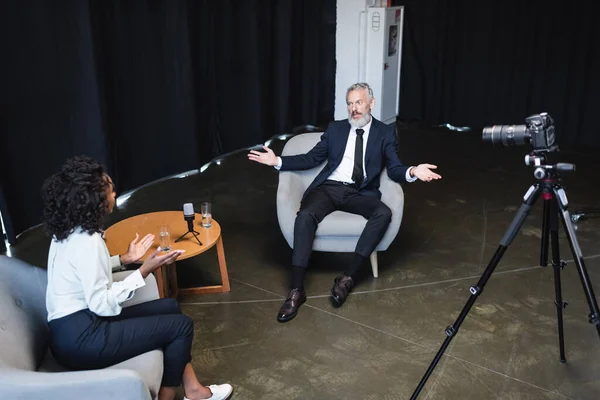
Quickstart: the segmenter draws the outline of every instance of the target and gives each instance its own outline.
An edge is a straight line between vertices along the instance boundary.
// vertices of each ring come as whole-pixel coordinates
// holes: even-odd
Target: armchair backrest
[[[319,142],[323,132],[311,132],[297,135],[289,139],[285,145],[281,155],[286,156],[301,154],[305,154],[309,151]],[[301,178],[293,183],[301,185],[302,193],[305,191],[325,165],[326,161],[317,167],[309,170],[299,171],[285,171],[280,174],[293,174]]]
[[[45,353],[48,339],[47,313],[45,300],[47,281],[47,274],[46,270],[28,264],[18,259],[0,255],[0,368],[14,368],[34,371],[38,368]]]

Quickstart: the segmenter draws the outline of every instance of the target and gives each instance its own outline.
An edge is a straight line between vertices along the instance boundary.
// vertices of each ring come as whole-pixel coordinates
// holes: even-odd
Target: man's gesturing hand
[[[436,165],[428,164],[420,164],[416,167],[413,167],[410,173],[412,176],[416,177],[422,181],[428,182],[434,180],[441,179],[440,175],[430,170],[438,168]]]
[[[277,157],[271,149],[267,146],[263,146],[263,149],[267,152],[260,152],[252,149],[248,155],[249,159],[266,165],[273,166],[277,165],[278,162]]]

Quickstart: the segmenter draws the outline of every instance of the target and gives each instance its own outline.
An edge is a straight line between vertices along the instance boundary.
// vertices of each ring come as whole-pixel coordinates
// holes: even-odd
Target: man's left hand
[[[429,182],[433,180],[441,179],[441,175],[438,174],[432,171],[432,169],[436,169],[438,167],[436,165],[428,164],[420,164],[416,167],[413,167],[411,171],[410,170],[410,175],[416,177],[422,181]]]
[[[134,262],[138,260],[145,255],[148,250],[152,245],[154,241],[155,237],[153,234],[148,234],[138,242],[139,235],[137,233],[135,238],[129,245],[127,254],[121,256],[121,262],[124,264],[129,264]]]

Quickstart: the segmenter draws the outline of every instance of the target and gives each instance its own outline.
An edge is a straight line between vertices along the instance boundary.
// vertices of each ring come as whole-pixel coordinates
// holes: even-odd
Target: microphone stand
[[[194,230],[193,223],[194,218],[195,220],[195,216],[193,214],[190,216],[185,216],[184,214],[184,218],[187,222],[188,226],[188,231],[181,236],[177,239],[175,241],[176,243],[184,239],[187,235],[191,233],[194,237],[200,246],[202,246],[202,242],[200,241],[198,237],[199,233],[198,232]]]

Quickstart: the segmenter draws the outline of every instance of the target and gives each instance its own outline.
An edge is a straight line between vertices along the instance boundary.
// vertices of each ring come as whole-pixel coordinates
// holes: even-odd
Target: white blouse
[[[107,247],[100,233],[88,234],[79,228],[62,241],[52,240],[50,247],[48,261],[48,283],[46,297],[46,305],[48,313],[48,321],[66,316],[83,309],[88,309],[99,316],[114,316],[120,314],[122,309],[121,304],[132,297],[136,289],[144,286],[145,282],[138,269],[121,282],[112,282],[112,268],[120,265],[119,256],[110,257]]]

